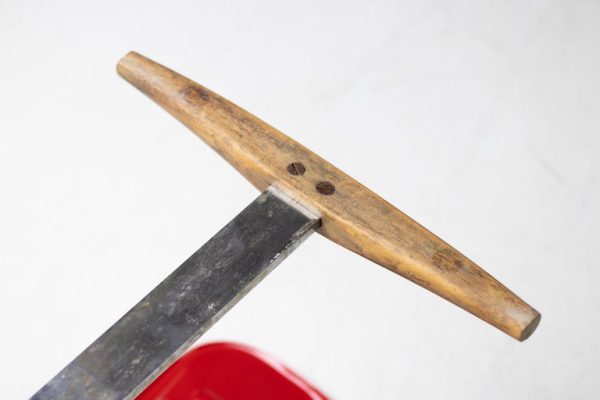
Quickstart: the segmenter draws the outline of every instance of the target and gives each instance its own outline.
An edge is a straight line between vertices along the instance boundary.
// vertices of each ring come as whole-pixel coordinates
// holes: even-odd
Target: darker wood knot
[[[444,272],[452,272],[459,273],[465,276],[469,276],[471,278],[485,278],[483,272],[477,267],[464,262],[464,256],[454,249],[443,249],[436,251],[432,259],[433,265]]]
[[[303,164],[298,162],[293,162],[287,166],[287,170],[289,174],[296,176],[299,176],[304,174],[305,170],[305,168]]]
[[[437,250],[433,257],[433,265],[439,269],[447,272],[460,270],[463,266],[462,262],[460,259],[460,255],[451,251],[447,249]]]
[[[335,190],[335,186],[330,182],[326,181],[322,181],[317,184],[316,187],[317,192],[318,192],[323,195],[330,195],[334,194]]]
[[[209,92],[200,87],[194,86],[188,86],[181,90],[180,92],[188,102],[192,103],[205,102],[209,100],[210,98]]]

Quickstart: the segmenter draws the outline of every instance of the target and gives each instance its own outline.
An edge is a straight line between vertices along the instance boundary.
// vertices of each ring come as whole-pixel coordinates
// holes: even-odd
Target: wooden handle
[[[215,150],[262,192],[271,185],[276,185],[298,201],[322,216],[321,234],[335,242],[373,261],[439,295],[517,339],[524,340],[534,331],[540,320],[540,314],[470,260],[380,197],[311,151],[246,111],[206,88],[132,51],[119,61],[117,68],[120,75],[178,119]]]

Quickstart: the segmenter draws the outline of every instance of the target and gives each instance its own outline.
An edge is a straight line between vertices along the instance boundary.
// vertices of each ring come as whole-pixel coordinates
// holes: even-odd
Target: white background
[[[184,127],[115,75],[115,64],[128,50],[136,50],[215,90],[311,148],[359,180],[468,255],[543,313],[540,329],[525,343],[517,342],[447,302],[315,234],[200,340],[233,340],[257,346],[283,361],[335,399],[600,399],[600,289],[598,241],[600,237],[600,3],[591,1],[481,1],[309,2],[257,1],[223,2],[80,1],[28,2],[0,0],[0,398],[27,398],[258,195],[254,188]]]

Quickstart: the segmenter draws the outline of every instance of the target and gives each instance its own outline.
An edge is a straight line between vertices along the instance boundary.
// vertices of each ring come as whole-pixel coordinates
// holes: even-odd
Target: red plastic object
[[[325,396],[296,374],[280,363],[256,349],[243,345],[225,342],[205,345],[192,350],[183,356],[164,372],[143,392],[138,396],[137,400],[295,400],[328,400]]]

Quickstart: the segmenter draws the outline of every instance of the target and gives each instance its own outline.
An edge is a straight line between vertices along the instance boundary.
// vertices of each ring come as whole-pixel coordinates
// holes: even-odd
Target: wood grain
[[[481,268],[386,201],[349,176],[303,146],[251,114],[204,87],[132,51],[121,59],[116,69],[120,75],[178,119],[222,156],[259,190],[263,191],[271,185],[276,185],[300,203],[322,215],[319,233],[333,241],[406,278],[437,294],[519,340],[528,338],[540,322],[540,314]]]

